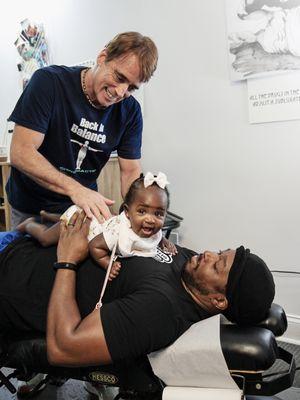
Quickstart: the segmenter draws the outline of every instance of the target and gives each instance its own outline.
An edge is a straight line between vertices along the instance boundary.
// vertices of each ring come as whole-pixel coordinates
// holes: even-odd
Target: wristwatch
[[[75,263],[61,262],[55,262],[53,266],[54,270],[63,269],[72,270],[76,272],[78,269],[78,265],[74,264]]]

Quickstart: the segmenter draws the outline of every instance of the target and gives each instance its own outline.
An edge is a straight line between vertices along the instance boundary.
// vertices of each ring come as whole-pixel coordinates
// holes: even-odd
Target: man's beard
[[[187,265],[187,263],[186,263],[182,270],[181,275],[181,277],[184,282],[189,289],[195,288],[201,295],[208,295],[210,292],[205,284],[201,282],[197,282],[192,275],[188,272],[186,267]]]

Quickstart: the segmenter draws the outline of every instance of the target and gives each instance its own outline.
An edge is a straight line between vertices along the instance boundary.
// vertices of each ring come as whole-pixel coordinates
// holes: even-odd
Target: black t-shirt
[[[138,357],[166,346],[175,340],[195,322],[208,317],[208,313],[195,304],[180,282],[180,276],[183,265],[194,252],[179,247],[177,255],[172,257],[161,253],[158,259],[135,257],[122,259],[122,266],[119,276],[108,285],[100,312],[105,337],[111,355],[114,362]],[[47,306],[55,274],[52,267],[53,263],[56,259],[56,247],[41,248],[39,244],[32,239],[24,238],[9,246],[0,256],[0,330],[6,330],[45,331]],[[105,271],[95,264],[93,260],[87,259],[80,268],[77,274],[77,284],[76,293],[80,311],[83,317],[93,310],[99,297],[105,275]]]

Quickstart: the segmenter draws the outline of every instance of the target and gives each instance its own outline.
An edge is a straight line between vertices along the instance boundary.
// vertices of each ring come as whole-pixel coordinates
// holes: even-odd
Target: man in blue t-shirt
[[[57,213],[61,213],[73,203],[83,208],[89,218],[94,215],[101,222],[101,215],[106,219],[110,217],[108,206],[114,202],[104,197],[97,190],[96,179],[113,151],[117,151],[121,175],[121,195],[125,195],[131,182],[140,175],[141,141],[143,124],[140,105],[131,95],[143,82],[148,82],[156,68],[158,55],[156,46],[151,39],[136,32],[127,32],[118,35],[101,51],[93,68],[56,66],[45,67],[35,72],[16,105],[9,119],[16,122],[11,147],[11,174],[6,187],[9,201],[12,208],[12,222],[13,228],[27,217],[38,215],[41,210]]]

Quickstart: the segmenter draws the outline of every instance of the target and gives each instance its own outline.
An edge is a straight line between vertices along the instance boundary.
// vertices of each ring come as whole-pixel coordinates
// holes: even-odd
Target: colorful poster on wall
[[[230,77],[233,81],[279,73],[277,72],[300,70],[300,0],[226,0],[228,46]]]
[[[248,80],[248,93],[249,115],[249,123],[256,123],[300,119],[300,72],[295,72],[277,76],[273,76]]]
[[[21,31],[17,39],[14,44],[16,47],[21,59],[17,66],[20,72],[22,81],[22,88],[24,89],[31,77],[35,70],[45,66],[49,65],[49,55],[48,46],[45,38],[45,34],[44,30],[43,25],[34,23],[26,19],[21,22]]]

